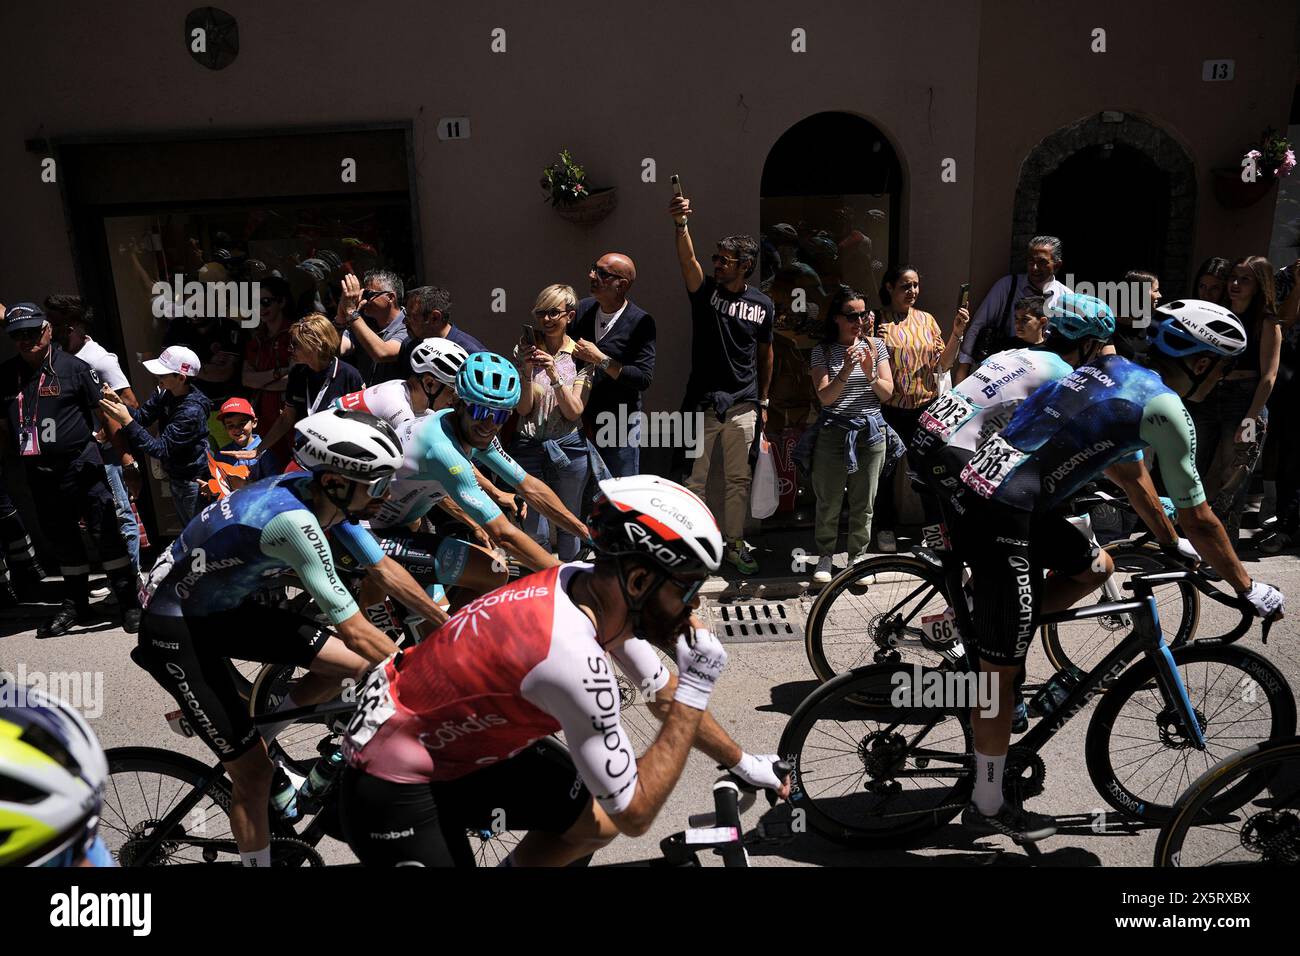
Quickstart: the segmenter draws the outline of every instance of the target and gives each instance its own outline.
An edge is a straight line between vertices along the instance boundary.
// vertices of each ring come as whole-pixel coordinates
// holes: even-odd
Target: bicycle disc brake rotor
[[[1014,745],[1008,752],[1004,772],[1004,795],[1018,803],[1028,798],[1041,794],[1045,787],[1046,768],[1042,757],[1038,754]]]
[[[858,755],[869,779],[864,783],[864,789],[871,793],[884,794],[901,791],[901,784],[892,777],[904,760],[908,749],[907,739],[899,734],[886,731],[875,731],[862,738],[858,746]]]
[[[1269,810],[1253,815],[1247,820],[1242,829],[1240,838],[1242,846],[1249,851],[1263,857],[1265,862],[1274,864],[1293,865],[1300,863],[1300,819],[1294,812]]]
[[[1156,720],[1161,741],[1164,746],[1171,749],[1184,749],[1196,746],[1196,742],[1188,735],[1176,708],[1166,707],[1157,715]],[[1204,714],[1198,710],[1194,710],[1195,718],[1199,726],[1203,738],[1208,728],[1208,722]]]
[[[617,680],[619,695],[620,710],[624,712],[635,704],[637,699],[636,691],[629,679],[619,673]]]

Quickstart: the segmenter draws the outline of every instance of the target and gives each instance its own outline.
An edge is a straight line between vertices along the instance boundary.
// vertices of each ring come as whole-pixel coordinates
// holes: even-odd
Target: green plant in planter
[[[562,150],[559,156],[559,161],[544,168],[540,184],[548,194],[547,200],[554,206],[571,205],[589,196],[590,191],[585,182],[586,173],[583,167],[575,162],[567,150]]]

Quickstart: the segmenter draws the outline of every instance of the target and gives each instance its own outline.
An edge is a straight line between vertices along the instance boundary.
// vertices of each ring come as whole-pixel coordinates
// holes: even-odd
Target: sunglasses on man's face
[[[593,263],[588,271],[593,273],[602,281],[608,281],[614,279],[624,278],[601,267],[597,263]]]
[[[467,403],[466,408],[474,421],[483,421],[489,419],[497,426],[503,426],[509,418],[511,413],[509,410],[496,409],[491,407],[474,403]]]
[[[719,266],[738,262],[739,258],[724,256],[719,254],[715,254],[711,257],[714,265]]]
[[[384,497],[393,479],[393,475],[390,474],[367,483],[364,485],[367,496],[373,499],[380,499]]]
[[[37,329],[28,329],[10,333],[11,338],[18,341],[26,341],[39,340],[45,331],[42,327]]]
[[[707,579],[703,578],[690,581],[685,581],[671,576],[669,580],[683,591],[680,601],[685,605],[689,605],[697,596],[705,583]]]
[[[361,297],[363,302],[368,302],[382,295],[392,294],[396,295],[389,290],[363,290]]]

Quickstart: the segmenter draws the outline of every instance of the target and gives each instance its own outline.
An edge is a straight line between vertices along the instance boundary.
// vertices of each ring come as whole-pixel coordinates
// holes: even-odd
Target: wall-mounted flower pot
[[[1213,169],[1213,179],[1214,193],[1220,204],[1229,209],[1242,209],[1252,206],[1265,197],[1276,186],[1276,180],[1270,174],[1264,173],[1254,182],[1244,182],[1241,178],[1241,168]]]
[[[594,191],[588,196],[574,203],[554,205],[557,214],[565,221],[584,226],[591,226],[604,220],[617,207],[617,190],[615,186]]]

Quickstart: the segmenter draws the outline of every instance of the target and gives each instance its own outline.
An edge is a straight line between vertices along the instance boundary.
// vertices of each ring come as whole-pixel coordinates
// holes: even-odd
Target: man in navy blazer
[[[591,295],[578,302],[577,314],[568,334],[577,341],[575,357],[598,368],[583,419],[613,477],[624,477],[640,473],[641,393],[650,386],[654,370],[656,330],[653,317],[626,298],[637,274],[631,258],[618,253],[605,253],[590,267],[589,276]]]

